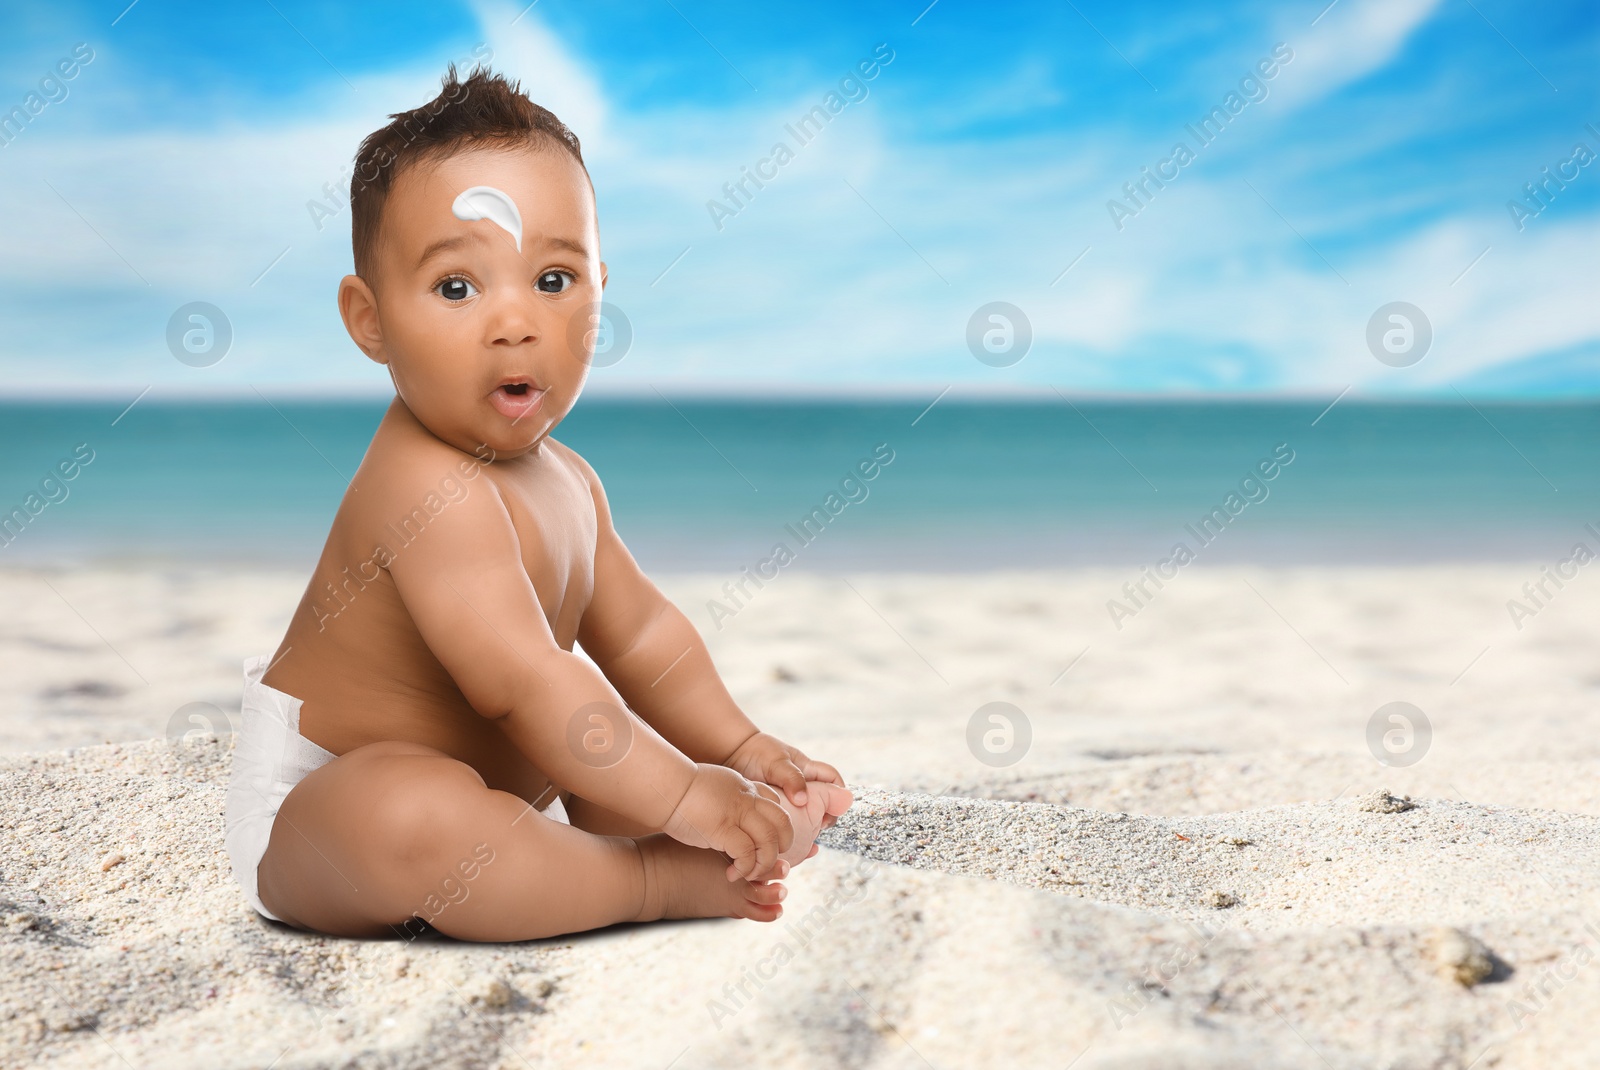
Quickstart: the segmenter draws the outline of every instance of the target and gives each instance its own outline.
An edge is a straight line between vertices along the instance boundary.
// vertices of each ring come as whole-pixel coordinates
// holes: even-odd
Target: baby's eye
[[[549,271],[540,276],[535,286],[539,291],[549,293],[562,293],[576,282],[574,276],[567,272],[561,271]]]
[[[435,286],[434,290],[449,301],[456,302],[462,301],[474,295],[478,292],[471,282],[461,277],[453,277],[443,280]]]

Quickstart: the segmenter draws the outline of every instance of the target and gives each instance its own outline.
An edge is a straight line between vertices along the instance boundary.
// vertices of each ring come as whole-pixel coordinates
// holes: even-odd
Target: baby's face
[[[605,281],[593,197],[581,166],[556,148],[474,149],[400,174],[385,205],[377,251],[376,298],[383,342],[373,357],[389,365],[401,400],[434,435],[470,453],[487,444],[498,457],[516,456],[531,449],[572,409],[586,377],[594,337],[589,316],[599,302]]]

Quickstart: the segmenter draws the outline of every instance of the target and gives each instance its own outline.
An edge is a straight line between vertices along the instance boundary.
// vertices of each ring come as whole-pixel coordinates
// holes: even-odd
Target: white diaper
[[[244,664],[244,685],[240,728],[235,741],[233,764],[226,801],[225,843],[235,877],[255,910],[268,919],[279,920],[264,907],[258,895],[257,868],[267,848],[275,818],[287,794],[307,775],[337,756],[298,734],[302,701],[260,682],[271,661],[266,656],[248,659]]]
[[[301,700],[262,683],[261,679],[271,662],[264,656],[245,660],[241,724],[235,740],[232,771],[227,792],[224,837],[233,872],[252,907],[264,917],[278,921],[263,905],[258,895],[257,868],[267,848],[275,819],[286,796],[305,776],[338,756],[299,734]],[[559,795],[541,812],[555,820],[570,824]]]

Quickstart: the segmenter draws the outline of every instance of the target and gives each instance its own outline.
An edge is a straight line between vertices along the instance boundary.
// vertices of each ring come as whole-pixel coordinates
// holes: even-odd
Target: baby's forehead
[[[592,248],[599,242],[594,192],[585,169],[564,150],[534,141],[488,146],[471,145],[411,161],[393,179],[379,222],[378,245],[382,256],[410,256],[436,238],[441,228],[449,229],[461,216],[454,211],[459,196],[476,187],[487,187],[510,198],[529,231],[558,233]]]
[[[486,185],[502,189],[518,200],[530,200],[524,211],[543,205],[562,207],[593,202],[593,190],[584,167],[565,152],[535,140],[497,145],[466,145],[447,152],[430,154],[409,163],[394,179],[389,197],[407,200],[453,200],[462,190],[475,186]]]

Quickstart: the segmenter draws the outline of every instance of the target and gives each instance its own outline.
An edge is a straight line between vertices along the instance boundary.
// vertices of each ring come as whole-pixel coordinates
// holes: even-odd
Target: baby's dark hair
[[[585,171],[578,137],[554,114],[532,101],[520,88],[520,84],[479,66],[461,81],[452,62],[443,80],[440,95],[421,107],[390,115],[392,122],[364,138],[357,153],[350,191],[353,254],[356,273],[371,282],[383,207],[398,176],[408,167],[445,158],[466,148],[511,146],[521,142],[546,143],[568,151]]]

